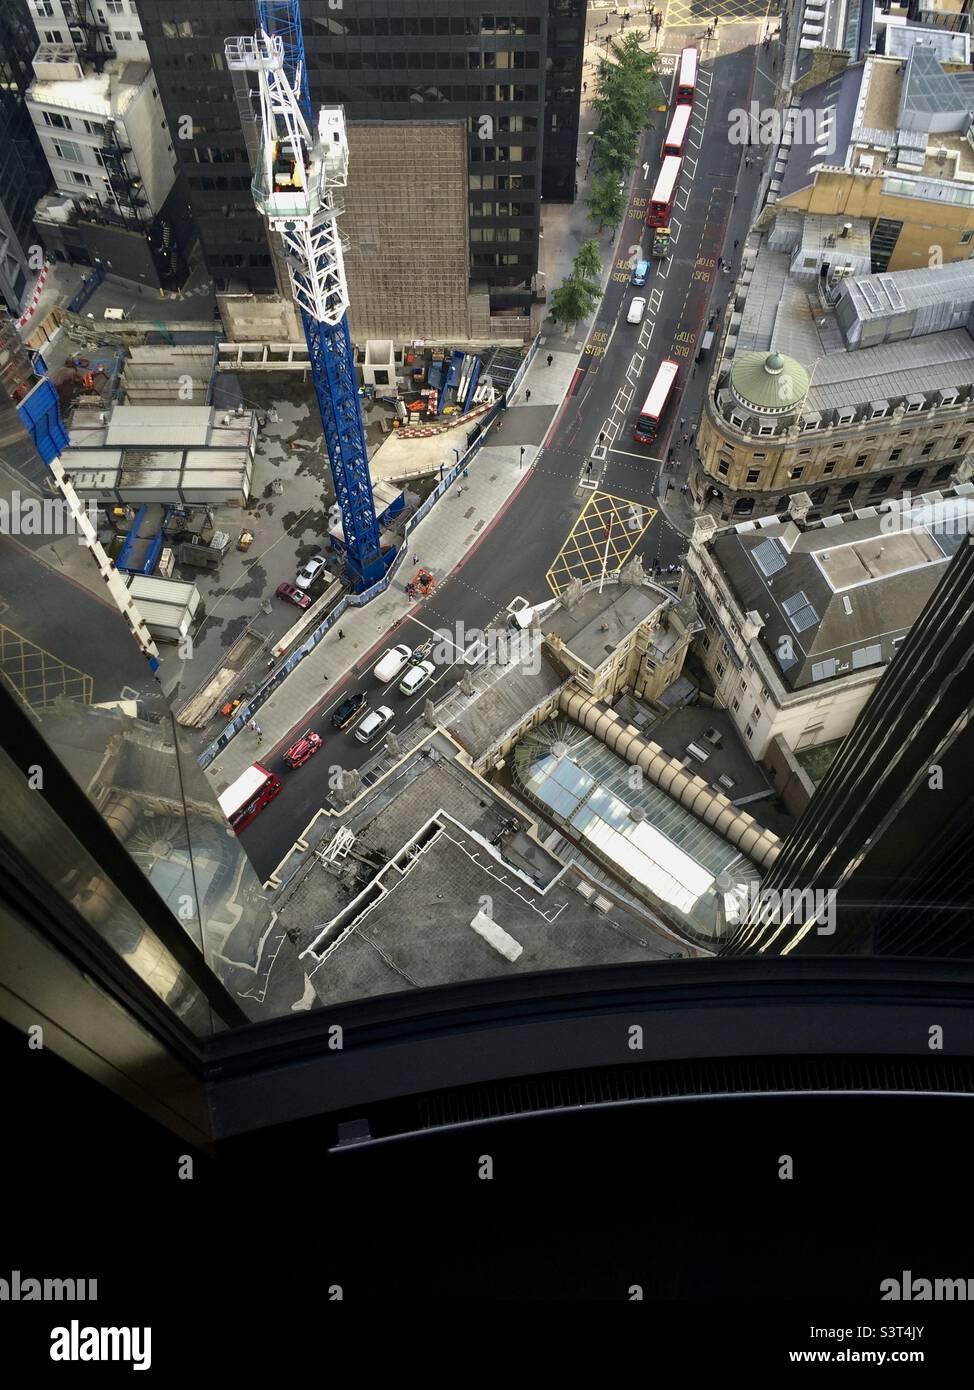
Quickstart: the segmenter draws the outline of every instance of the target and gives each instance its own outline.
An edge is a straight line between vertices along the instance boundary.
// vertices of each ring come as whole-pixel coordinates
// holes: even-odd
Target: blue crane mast
[[[349,300],[337,219],[343,209],[336,192],[346,185],[348,154],[343,107],[321,107],[315,122],[307,78],[299,0],[257,0],[259,35],[226,41],[228,68],[257,72],[261,113],[259,160],[253,183],[254,202],[273,230],[281,234],[295,302],[299,309],[309,350],[310,366],[343,527],[346,568],[353,588],[360,593],[382,578],[393,552],[383,556],[368,463],[368,454],[347,314]]]

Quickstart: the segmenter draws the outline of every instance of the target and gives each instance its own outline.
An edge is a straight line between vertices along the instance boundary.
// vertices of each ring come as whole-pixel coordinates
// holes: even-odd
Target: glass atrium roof
[[[578,842],[618,865],[623,876],[640,884],[668,915],[710,937],[719,929],[718,901],[728,884],[760,883],[760,871],[718,834],[591,735],[566,720],[550,720],[522,738],[514,753],[514,772],[519,783],[573,833]]]

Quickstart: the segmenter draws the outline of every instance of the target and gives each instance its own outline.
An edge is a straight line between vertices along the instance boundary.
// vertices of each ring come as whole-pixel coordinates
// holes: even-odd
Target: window
[[[727,476],[729,468],[728,462],[723,461],[718,462],[718,473],[722,476]]]
[[[98,122],[85,119],[83,125],[86,133],[90,135],[101,137],[104,132],[104,124]]]
[[[974,236],[974,230],[966,230],[961,234],[960,241],[961,246],[969,244]]]
[[[732,701],[732,707],[735,711],[739,711],[740,707],[740,701],[735,697]]]
[[[54,143],[54,150],[57,157],[66,161],[75,162],[83,162],[83,154],[82,147],[75,142],[63,140]]]
[[[935,446],[935,440],[924,444],[921,450],[921,457],[927,457],[931,453]]]
[[[108,13],[118,15],[125,13],[125,9],[124,0],[104,0],[105,8]]]
[[[714,669],[718,680],[724,675],[725,668],[721,661],[716,661]]]
[[[953,452],[961,451],[965,446],[967,442],[968,436],[962,435],[957,438],[953,443],[952,448]]]
[[[832,474],[836,467],[836,461],[832,460],[825,463],[823,470],[823,474],[828,475]]]
[[[753,729],[750,724],[745,727],[745,735],[749,740],[753,738]]]
[[[62,32],[59,30],[52,30],[48,31],[44,31],[44,41],[50,44],[59,44],[63,42]]]
[[[759,706],[755,706],[751,716],[753,724],[757,724],[760,720],[762,711]]]
[[[740,687],[742,691],[746,693],[747,689],[747,685],[746,681],[742,678],[740,682]]]
[[[42,18],[50,18],[54,15],[52,0],[36,0],[35,7],[38,16]]]
[[[856,469],[865,467],[869,456],[866,454],[861,454],[856,457],[854,464]]]
[[[746,480],[747,483],[755,483],[760,480],[761,470],[757,468],[752,468],[747,471]]]
[[[44,116],[45,123],[54,128],[72,130],[70,119],[55,112],[45,111]]]
[[[788,475],[790,480],[795,481],[801,478],[803,471],[803,467],[799,466],[790,470]]]
[[[896,462],[900,457],[903,451],[899,448],[891,450],[889,457],[889,462]]]
[[[92,181],[89,175],[80,171],[70,170],[71,177],[74,182],[88,187],[92,187]]]

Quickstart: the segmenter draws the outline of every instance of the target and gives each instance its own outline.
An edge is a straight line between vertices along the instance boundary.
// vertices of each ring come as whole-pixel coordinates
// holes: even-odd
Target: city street
[[[410,700],[399,695],[396,682],[378,691],[368,671],[387,648],[400,640],[418,646],[432,629],[485,629],[500,621],[515,595],[537,604],[559,592],[572,577],[598,577],[609,540],[607,570],[616,570],[635,549],[647,565],[678,562],[686,539],[663,512],[669,483],[677,496],[688,465],[688,451],[678,448],[677,467],[668,473],[661,465],[684,417],[692,429],[708,366],[694,370],[696,343],[710,313],[723,308],[733,279],[716,269],[730,229],[743,238],[758,170],[748,171],[748,192],[735,199],[744,151],[727,143],[728,113],[750,100],[759,49],[748,47],[721,55],[704,69],[673,218],[674,253],[666,263],[655,262],[644,290],[630,288],[630,267],[648,248],[645,207],[657,173],[667,118],[662,112],[644,138],[641,163],[633,177],[629,210],[616,240],[613,267],[607,289],[581,351],[568,392],[521,487],[431,598],[374,646],[274,748],[262,750],[264,764],[279,771],[282,751],[309,727],[325,737],[323,753],[297,772],[285,769],[285,790],[240,836],[261,877],[270,875],[326,798],[331,767],[359,768],[377,753],[330,728],[330,711],[350,690],[367,689],[371,708],[385,702],[397,711],[396,734],[421,715],[425,698],[441,698],[462,672],[456,661],[438,674],[436,685]],[[669,356],[682,363],[677,388],[655,447],[634,443],[630,429],[661,358]],[[550,412],[527,403],[505,412],[503,446],[536,445]],[[551,322],[525,385],[544,375],[547,354],[578,353],[578,346]],[[636,292],[650,301],[642,326],[627,325],[626,310]],[[474,468],[487,468],[490,446],[481,451]],[[673,54],[662,64],[672,72]],[[254,740],[248,730],[237,737]]]

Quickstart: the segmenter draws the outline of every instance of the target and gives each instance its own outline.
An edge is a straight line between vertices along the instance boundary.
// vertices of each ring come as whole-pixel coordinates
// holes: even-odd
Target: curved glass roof
[[[729,886],[761,881],[759,870],[734,847],[593,736],[565,719],[548,720],[521,740],[514,752],[514,778],[585,846],[618,866],[624,878],[634,881],[669,917],[703,935],[712,938],[720,927],[719,901]]]

